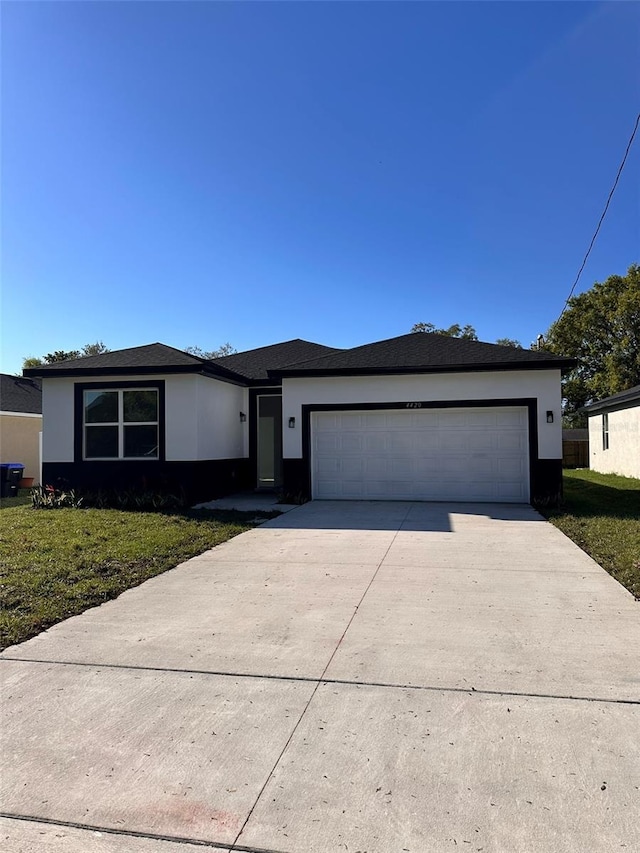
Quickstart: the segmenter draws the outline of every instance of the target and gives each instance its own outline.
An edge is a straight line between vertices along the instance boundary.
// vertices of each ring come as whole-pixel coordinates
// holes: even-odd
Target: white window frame
[[[82,441],[83,461],[147,461],[151,462],[158,461],[160,457],[160,434],[159,413],[160,401],[159,388],[152,387],[99,388],[83,388],[82,405]],[[155,456],[144,456],[140,457],[124,456],[124,432],[125,426],[155,426],[157,433],[157,450]],[[156,408],[157,416],[155,421],[146,421],[142,422],[124,421],[124,406],[123,393],[137,391],[153,391],[156,395]],[[118,455],[107,457],[87,456],[86,447],[87,427],[118,427]],[[92,393],[118,393],[118,421],[86,423],[86,395]]]
[[[603,413],[602,418],[602,447],[603,451],[608,450],[610,445],[609,440],[609,417],[608,413]]]

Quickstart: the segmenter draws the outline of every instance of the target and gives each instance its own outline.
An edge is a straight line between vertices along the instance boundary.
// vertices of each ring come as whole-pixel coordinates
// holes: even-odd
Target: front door
[[[257,482],[258,488],[271,489],[280,487],[282,479],[282,395],[258,395],[257,400],[257,467],[258,473]]]

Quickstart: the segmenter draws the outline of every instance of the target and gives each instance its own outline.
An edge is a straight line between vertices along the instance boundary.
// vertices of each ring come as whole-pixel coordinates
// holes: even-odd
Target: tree
[[[237,353],[237,349],[228,342],[221,345],[218,349],[211,351],[204,351],[198,346],[190,346],[185,348],[186,352],[206,360],[210,360]]]
[[[81,350],[80,357],[84,357],[102,354],[110,351],[103,342],[99,340],[94,343],[84,345]]]
[[[81,350],[76,350],[68,351],[60,350],[49,353],[40,358],[36,357],[28,357],[23,359],[23,369],[43,366],[46,364],[52,364],[70,360],[104,353],[110,351],[102,341],[96,341],[95,343],[85,344]]]
[[[431,323],[418,322],[411,328],[410,332],[415,333],[433,333],[453,337],[472,340],[478,340],[478,336],[474,327],[468,324],[462,327],[457,323],[445,329],[438,329]]]
[[[565,425],[573,427],[586,425],[586,415],[579,411],[585,404],[611,395],[640,384],[640,266],[636,264],[629,267],[626,276],[612,275],[603,283],[596,282],[590,290],[571,298],[565,311],[547,332],[543,348],[559,355],[576,358],[580,363],[563,378],[563,408]]]
[[[48,364],[52,364],[79,358],[81,355],[80,351],[76,350],[70,351],[59,350],[47,354],[41,358],[33,357],[28,357],[23,360],[23,368],[36,367]]]
[[[455,324],[447,328],[440,329],[436,328],[434,324],[430,323],[418,322],[410,330],[411,333],[430,333],[448,336],[457,338],[478,341],[478,336],[474,327],[469,324],[462,326]],[[516,339],[506,338],[500,338],[495,342],[499,345],[522,349],[522,345]]]

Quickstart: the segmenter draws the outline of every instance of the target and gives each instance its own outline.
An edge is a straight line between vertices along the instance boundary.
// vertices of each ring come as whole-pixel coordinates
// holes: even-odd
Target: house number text
[[[406,403],[406,408],[413,409],[417,409],[422,407],[422,403],[420,402],[410,402]]]

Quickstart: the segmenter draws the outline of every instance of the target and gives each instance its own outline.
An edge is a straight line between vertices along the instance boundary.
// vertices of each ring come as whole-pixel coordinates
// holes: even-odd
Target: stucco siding
[[[197,394],[197,403],[198,459],[225,459],[242,458],[248,456],[248,422],[240,423],[240,411],[247,413],[247,390],[238,386],[198,376],[196,380]]]
[[[43,462],[72,462],[74,458],[74,383],[72,379],[62,378],[54,378],[42,382],[43,434]]]
[[[198,459],[198,426],[197,415],[198,395],[197,376],[179,376],[157,377],[165,379],[165,457],[167,461],[194,461]]]
[[[17,462],[25,466],[23,477],[32,477],[39,482],[39,435],[42,429],[42,417],[38,415],[7,414],[3,413],[0,416],[0,463]]]
[[[304,404],[384,403],[389,402],[477,400],[535,398],[538,402],[538,458],[543,459],[562,459],[561,388],[559,370],[519,371],[356,377],[289,378],[283,380],[284,457],[294,459],[302,457],[301,411]],[[286,426],[291,416],[296,417],[296,428],[289,430]],[[554,412],[554,423],[546,423],[546,411]]]
[[[240,424],[239,413],[247,410],[247,391],[241,387],[196,375],[173,375],[139,376],[132,375],[124,377],[112,376],[44,379],[43,388],[43,462],[74,462],[74,385],[78,383],[131,382],[161,380],[165,383],[165,449],[167,462],[229,459],[246,457],[248,453],[247,424]]]
[[[612,473],[640,478],[640,405],[608,412],[609,438],[609,449],[603,449],[603,436],[602,432],[603,414],[599,413],[589,417],[589,431],[590,465],[591,469],[603,473]]]

